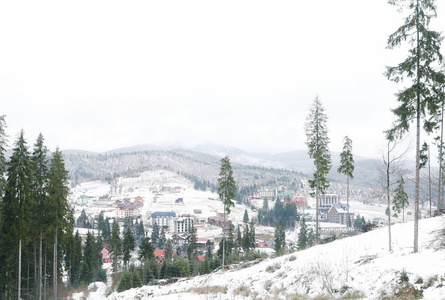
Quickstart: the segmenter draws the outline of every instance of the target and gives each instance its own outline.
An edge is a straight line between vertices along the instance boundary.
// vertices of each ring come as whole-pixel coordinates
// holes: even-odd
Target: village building
[[[181,217],[177,219],[174,220],[174,232],[179,233],[188,233],[193,225],[194,225],[194,218],[193,218],[189,216],[187,217]]]
[[[176,213],[174,212],[155,212],[151,214],[151,218],[152,226],[156,223],[160,228],[168,231],[172,231],[170,230],[173,226],[173,221],[176,217]]]
[[[348,214],[347,210],[348,206],[347,204],[343,204],[339,203],[337,204],[333,204],[329,210],[327,214],[327,218],[328,222],[332,223],[336,223],[340,224],[347,225]],[[353,213],[350,208],[349,213],[350,222],[352,223],[354,219],[354,213]]]
[[[139,215],[139,207],[137,204],[131,203],[125,202],[127,203],[119,204],[117,207],[116,215],[117,219],[121,219],[132,218],[136,219]]]
[[[319,197],[319,211],[322,213],[327,214],[332,205],[340,203],[339,202],[339,198],[337,194],[324,194]]]

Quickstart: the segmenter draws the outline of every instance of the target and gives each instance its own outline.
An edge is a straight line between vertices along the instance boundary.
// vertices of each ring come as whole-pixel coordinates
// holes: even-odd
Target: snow
[[[109,295],[106,299],[236,299],[268,298],[285,299],[290,295],[301,294],[313,297],[320,295],[333,295],[344,286],[348,286],[350,291],[359,291],[367,299],[380,299],[383,294],[391,295],[399,283],[401,273],[406,272],[412,285],[421,290],[422,284],[416,284],[420,278],[425,282],[433,278],[431,287],[425,288],[423,294],[424,299],[445,299],[445,278],[445,251],[440,245],[439,234],[445,223],[445,216],[419,220],[419,253],[413,253],[413,221],[392,226],[393,250],[388,252],[388,231],[386,227],[363,234],[310,248],[306,250],[259,262],[246,267],[233,265],[232,269],[224,271],[220,270],[211,274],[188,279],[182,279],[176,283],[163,286],[147,286]],[[100,292],[105,290],[100,284],[95,292],[90,292],[86,299],[105,299]]]

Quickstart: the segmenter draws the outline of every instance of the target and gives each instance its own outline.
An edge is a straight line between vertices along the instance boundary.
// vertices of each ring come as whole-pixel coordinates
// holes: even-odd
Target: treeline
[[[58,148],[51,156],[45,145],[43,135],[39,135],[31,152],[28,147],[22,130],[19,134],[13,146],[12,154],[8,162],[5,156],[7,143],[5,116],[0,116],[0,249],[0,299],[40,299],[52,289],[52,296],[57,299],[57,285],[61,281],[62,271],[62,258],[67,254],[69,241],[72,237],[74,222],[72,213],[68,206],[68,176],[61,153]]]
[[[258,223],[262,225],[276,227],[281,220],[285,228],[289,229],[293,229],[300,218],[297,212],[297,208],[295,203],[284,203],[277,199],[272,209],[269,209],[269,204],[268,200],[264,200],[262,208],[258,210]]]

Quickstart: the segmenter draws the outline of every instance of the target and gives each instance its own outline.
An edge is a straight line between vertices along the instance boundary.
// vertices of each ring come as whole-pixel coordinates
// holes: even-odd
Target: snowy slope
[[[215,272],[209,275],[186,279],[167,286],[148,286],[119,293],[113,293],[107,297],[95,293],[87,299],[127,299],[251,299],[256,297],[262,299],[288,299],[295,294],[306,295],[312,298],[318,295],[326,295],[330,298],[338,297],[342,287],[348,286],[349,290],[360,294],[366,299],[380,299],[383,294],[391,295],[398,285],[403,271],[408,275],[410,283],[418,289],[424,288],[423,295],[424,299],[445,299],[445,263],[445,250],[440,247],[441,240],[438,236],[445,223],[444,216],[420,220],[419,240],[419,253],[413,254],[413,222],[393,225],[393,252],[388,251],[387,227],[364,234],[330,243],[255,264],[249,267],[233,266],[232,270]],[[432,285],[427,288],[428,280]]]

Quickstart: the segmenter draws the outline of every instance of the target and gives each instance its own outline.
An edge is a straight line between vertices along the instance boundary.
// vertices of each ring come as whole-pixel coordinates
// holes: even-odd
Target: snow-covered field
[[[371,232],[321,245],[302,251],[263,261],[251,266],[236,266],[226,271],[220,270],[211,274],[188,279],[183,279],[176,283],[163,286],[147,286],[105,296],[106,285],[95,285],[94,292],[89,293],[88,299],[198,299],[290,299],[297,294],[312,297],[326,294],[329,298],[340,297],[342,288],[365,299],[380,299],[384,295],[392,295],[399,285],[403,271],[408,277],[410,284],[419,290],[423,289],[423,299],[445,299],[445,250],[441,245],[445,216],[420,220],[419,241],[419,253],[413,253],[413,222],[392,226],[393,252],[388,252],[388,233],[386,227]],[[82,295],[76,294],[76,299]]]

